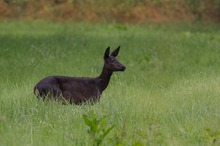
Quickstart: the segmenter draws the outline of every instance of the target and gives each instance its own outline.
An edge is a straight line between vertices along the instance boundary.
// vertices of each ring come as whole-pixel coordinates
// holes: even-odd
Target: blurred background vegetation
[[[162,22],[185,21],[189,22],[193,21],[216,22],[220,22],[220,0],[110,0],[46,0],[48,1],[42,0],[0,0],[0,20],[10,19],[27,20],[50,20],[62,22],[63,21],[74,21],[97,22],[101,22],[132,23],[139,24],[143,23],[156,22]]]

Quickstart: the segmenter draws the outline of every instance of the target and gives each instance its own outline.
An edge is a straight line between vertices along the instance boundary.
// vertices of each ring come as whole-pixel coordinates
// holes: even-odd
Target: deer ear
[[[120,48],[120,46],[114,50],[111,54],[111,56],[116,57],[118,55]]]
[[[109,56],[110,52],[110,48],[109,46],[106,50],[104,55],[104,59],[107,59]]]

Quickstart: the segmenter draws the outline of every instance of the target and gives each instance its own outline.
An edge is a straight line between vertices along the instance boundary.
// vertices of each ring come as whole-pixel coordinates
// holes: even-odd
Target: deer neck
[[[99,82],[99,87],[101,92],[105,90],[108,85],[109,82],[112,74],[114,72],[110,70],[108,70],[104,65],[102,72],[98,78],[100,79]]]

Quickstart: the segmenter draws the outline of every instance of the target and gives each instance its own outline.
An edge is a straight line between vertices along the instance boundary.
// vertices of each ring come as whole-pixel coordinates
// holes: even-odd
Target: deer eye
[[[110,62],[114,62],[114,59],[112,58],[110,58]]]

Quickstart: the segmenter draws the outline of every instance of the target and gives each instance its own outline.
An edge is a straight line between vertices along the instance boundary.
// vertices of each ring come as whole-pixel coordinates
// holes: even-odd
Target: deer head
[[[117,54],[118,55],[120,48],[120,46],[117,48],[110,54],[110,47],[107,48],[104,55],[104,59],[105,63],[104,65],[106,68],[107,69],[110,71],[123,71],[127,68],[119,62],[116,58]]]

